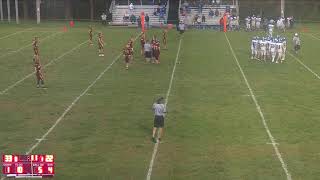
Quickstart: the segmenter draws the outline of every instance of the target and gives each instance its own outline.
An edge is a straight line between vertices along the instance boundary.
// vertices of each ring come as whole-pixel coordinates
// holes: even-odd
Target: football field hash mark
[[[286,163],[282,157],[282,156],[279,149],[276,144],[277,144],[274,137],[273,136],[266,121],[263,113],[259,104],[246,76],[232,47],[228,37],[226,33],[224,33],[226,40],[229,46],[231,52],[238,67],[250,93],[252,99],[261,118],[262,122],[270,140],[276,154],[279,160],[288,180],[293,180],[289,171]]]
[[[166,99],[165,106],[166,108],[169,98],[171,90],[174,77],[176,66],[178,62],[181,46],[182,39],[183,37],[180,38],[180,39],[177,53],[174,66],[172,72],[169,85],[168,92],[167,90],[165,101]],[[159,142],[156,142],[154,146],[152,156],[150,161],[147,175],[146,180],[150,180],[151,178],[153,166],[156,156],[158,150]]]

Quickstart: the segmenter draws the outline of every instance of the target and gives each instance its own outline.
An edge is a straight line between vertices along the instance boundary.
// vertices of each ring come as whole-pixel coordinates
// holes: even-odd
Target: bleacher
[[[153,26],[157,26],[163,23],[166,23],[167,21],[169,5],[169,3],[166,8],[166,13],[164,14],[164,18],[160,18],[159,16],[154,15],[154,13],[156,10],[158,6],[156,5],[136,5],[134,6],[134,10],[130,10],[128,5],[115,5],[112,9],[112,25],[129,25],[133,24],[129,21],[124,21],[123,18],[125,13],[127,12],[130,16],[133,14],[138,18],[140,16],[141,12],[144,12],[144,14],[148,14],[150,20],[149,21],[150,25]],[[138,23],[134,23],[135,25]]]
[[[221,5],[217,6],[207,5],[202,8],[202,12],[203,13],[199,14],[198,9],[198,7],[195,7],[189,6],[190,12],[183,15],[179,12],[179,16],[180,20],[183,20],[185,24],[190,25],[194,25],[194,18],[197,14],[200,16],[204,15],[206,20],[206,22],[205,23],[201,23],[201,25],[214,26],[216,26],[220,24],[220,20],[223,16],[226,11],[226,9],[228,5]],[[209,14],[210,9],[211,9],[215,12],[217,10],[219,11],[219,15],[218,16],[214,16],[216,15],[210,17]],[[233,11],[231,10],[236,9],[236,6],[230,5],[230,11]],[[182,7],[182,5],[179,6]]]

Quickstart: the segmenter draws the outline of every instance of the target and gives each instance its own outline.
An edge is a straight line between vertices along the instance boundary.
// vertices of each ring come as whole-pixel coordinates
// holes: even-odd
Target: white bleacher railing
[[[162,20],[160,20],[159,14],[158,16],[154,15],[154,13],[158,6],[156,5],[136,5],[133,10],[130,10],[128,5],[115,5],[115,6],[112,11],[112,24],[117,25],[122,25],[137,24],[135,23],[131,23],[129,19],[129,21],[124,21],[123,18],[124,14],[127,12],[130,17],[132,14],[137,18],[140,16],[141,12],[145,12],[144,13],[149,15],[150,23],[152,25],[160,24],[166,22],[168,17],[168,10],[169,10],[168,5],[167,3],[166,11],[164,14],[164,19]]]

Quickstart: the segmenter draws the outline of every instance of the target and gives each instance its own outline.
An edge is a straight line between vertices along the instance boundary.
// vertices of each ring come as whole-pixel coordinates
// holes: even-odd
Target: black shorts
[[[301,48],[300,45],[295,45],[294,47],[295,51],[301,50],[299,49]]]
[[[159,128],[163,128],[164,126],[164,117],[162,116],[155,116],[154,121],[154,127]]]
[[[184,30],[180,30],[180,34],[183,34],[184,32]]]
[[[145,51],[145,58],[151,58],[151,52],[149,51]]]

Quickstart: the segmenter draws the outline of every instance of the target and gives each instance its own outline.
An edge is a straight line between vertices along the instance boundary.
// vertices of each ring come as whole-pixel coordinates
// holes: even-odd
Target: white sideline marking
[[[45,68],[49,66],[63,57],[68,54],[79,48],[79,47],[88,42],[88,40],[85,41],[80,44],[79,44],[70,50],[66,52],[58,57],[52,60],[43,67]],[[34,74],[35,74],[35,71],[27,75],[20,80],[9,86],[5,89],[0,92],[0,95],[2,95],[9,91],[9,90],[13,88],[25,80],[30,77]]]
[[[283,159],[281,154],[276,144],[275,138],[273,136],[266,122],[264,115],[258,102],[250,85],[242,68],[237,58],[229,40],[226,34],[225,32],[225,37],[229,45],[231,52],[232,53],[238,67],[245,82],[250,93],[252,99],[261,118],[262,122],[270,140],[276,154],[280,162],[288,180],[292,180],[291,174],[290,173],[287,167],[287,165]]]
[[[80,99],[83,96],[90,90],[92,86],[94,86],[99,79],[108,71],[117,60],[121,57],[122,53],[120,53],[112,62],[112,63],[107,66],[99,75],[78,97],[76,97],[73,101],[65,110],[62,114],[55,122],[50,128],[40,139],[45,139],[53,130],[65,116],[72,108]],[[29,154],[43,141],[39,141],[33,145],[25,154]],[[140,33],[138,36],[136,36],[135,40],[139,37]],[[88,41],[87,39],[86,43]]]
[[[31,44],[33,43],[29,44],[20,48],[15,51],[11,51],[7,53],[0,56],[0,58],[5,57],[12,54],[19,52],[24,49],[33,45]],[[61,32],[57,32],[52,34],[48,36],[47,36],[41,40],[43,41],[51,37],[52,36],[53,36],[59,33],[63,33]]]
[[[179,45],[176,57],[174,66],[172,72],[170,81],[168,90],[166,96],[165,108],[167,105],[168,101],[172,86],[174,76],[176,67],[179,57],[181,47],[182,37],[181,38],[179,42]],[[147,175],[146,180],[150,180],[151,178],[152,171],[155,158],[158,150],[159,142],[156,142],[153,149],[153,153],[150,161]]]
[[[14,33],[1,37],[0,36],[0,40],[7,38],[14,35],[19,34],[23,32],[25,32],[32,29],[33,28],[29,28],[21,31],[18,31]]]
[[[320,79],[320,76],[316,73],[310,68],[306,65],[304,63],[291,53],[289,52],[287,53],[291,56],[303,66],[310,72],[315,76],[316,76],[316,78]]]

